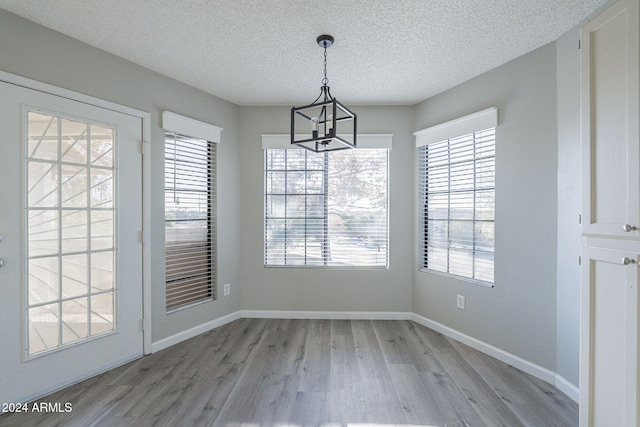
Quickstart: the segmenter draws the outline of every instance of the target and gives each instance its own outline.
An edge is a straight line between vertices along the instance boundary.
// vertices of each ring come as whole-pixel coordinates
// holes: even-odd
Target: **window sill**
[[[490,288],[494,288],[494,283],[486,282],[475,279],[469,278],[448,273],[441,272],[424,268],[419,268],[419,271],[425,273],[446,277],[452,279],[466,282]]]
[[[216,301],[216,298],[212,297],[207,297],[209,298],[197,301],[170,309],[165,311],[165,314],[168,315],[187,309],[206,303],[213,302],[211,301]]]

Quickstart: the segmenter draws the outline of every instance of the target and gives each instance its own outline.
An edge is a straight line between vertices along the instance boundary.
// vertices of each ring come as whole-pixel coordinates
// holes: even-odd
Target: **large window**
[[[420,219],[422,241],[421,264],[423,268],[487,282],[493,284],[494,258],[495,155],[495,131],[493,128],[433,143],[421,147],[419,153],[420,198],[421,202]]]
[[[388,150],[379,148],[336,151],[329,153],[315,153],[302,149],[266,149],[264,154],[265,188],[265,237],[264,262],[266,266],[351,267],[388,268]]]
[[[495,171],[495,129],[498,123],[498,109],[492,107],[463,117],[414,132],[418,149],[418,209],[419,234],[418,243],[420,269],[460,278],[491,286],[494,282]]]
[[[216,294],[215,243],[216,230],[215,225],[215,174],[216,144],[200,139],[188,137],[171,132],[165,134],[165,240],[166,262],[166,310],[171,311],[197,303],[214,299]]]

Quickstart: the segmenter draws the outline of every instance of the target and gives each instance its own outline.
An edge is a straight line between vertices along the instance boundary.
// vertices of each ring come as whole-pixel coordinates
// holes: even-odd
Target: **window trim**
[[[393,134],[358,134],[358,149],[370,149],[377,148],[392,149]],[[302,149],[298,146],[292,146],[290,134],[262,134],[262,149]],[[295,135],[296,139],[305,137],[303,135]]]
[[[450,139],[473,133],[477,131],[492,128],[498,127],[498,108],[492,107],[486,109],[452,120],[414,132],[416,139],[416,147],[419,148],[425,145]]]
[[[162,127],[165,132],[171,132],[185,136],[204,140],[215,143],[220,143],[221,139],[221,134],[223,128],[187,117],[168,111],[162,111]]]

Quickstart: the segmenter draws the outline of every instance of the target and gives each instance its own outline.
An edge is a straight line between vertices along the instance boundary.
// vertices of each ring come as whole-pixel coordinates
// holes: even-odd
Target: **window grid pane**
[[[116,143],[114,129],[80,120],[34,111],[27,111],[26,170],[27,203],[26,215],[28,240],[27,245],[27,357],[54,350],[115,329],[115,308],[113,303],[103,311],[103,317],[110,320],[108,325],[100,329],[92,328],[89,321],[93,300],[106,289],[115,290],[115,229],[113,220],[115,209],[113,202],[115,189],[113,155]],[[98,231],[92,218],[109,218],[107,222],[102,222]],[[100,151],[103,158],[109,152],[109,160],[100,162],[94,158]],[[106,195],[109,203],[102,203]]]
[[[495,128],[489,129],[426,145],[419,148],[419,188],[421,240],[420,246],[421,260],[421,267],[485,282],[493,283],[494,257],[495,167]]]
[[[216,146],[208,141],[170,133],[165,134],[165,259],[166,281],[166,311],[170,312],[201,302],[215,299],[216,288],[215,249],[215,164]]]
[[[329,153],[315,153],[302,149],[266,149],[265,154],[265,266],[352,267],[388,268],[388,149],[369,149],[347,150]]]

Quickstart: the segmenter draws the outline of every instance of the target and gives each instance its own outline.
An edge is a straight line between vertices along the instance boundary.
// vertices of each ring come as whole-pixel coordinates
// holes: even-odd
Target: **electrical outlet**
[[[457,295],[457,308],[463,310],[465,310],[465,296],[461,295]]]
[[[224,296],[226,296],[230,295],[230,284],[224,284],[224,288],[223,292]]]

